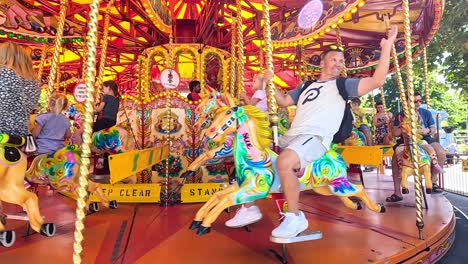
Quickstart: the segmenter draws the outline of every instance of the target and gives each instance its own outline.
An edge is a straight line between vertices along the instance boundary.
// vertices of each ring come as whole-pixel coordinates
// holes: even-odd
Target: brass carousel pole
[[[340,27],[338,25],[335,30],[336,32],[337,45],[344,48],[343,44],[342,43]],[[342,73],[341,72],[342,77],[347,77],[347,72],[346,65],[344,65]]]
[[[95,60],[97,39],[99,4],[99,0],[93,0],[90,5],[89,21],[88,26],[87,44],[88,48],[87,52],[86,69],[86,96],[85,107],[86,111],[83,117],[83,130],[84,128],[83,137],[80,172],[79,177],[79,186],[77,190],[78,194],[75,226],[73,250],[73,263],[78,264],[82,262],[81,255],[83,250],[82,245],[83,237],[84,221],[86,216],[85,211],[86,202],[88,194],[87,190],[90,161],[89,158],[91,154],[90,146],[91,142],[94,104],[94,87],[96,62]],[[58,29],[58,34],[64,30]]]
[[[38,70],[37,74],[37,78],[42,84],[42,77],[44,65],[47,57],[47,54],[48,48],[47,44],[44,44],[42,49],[41,56],[40,64]]]
[[[235,96],[236,74],[236,63],[237,65],[236,58],[236,34],[237,20],[233,15],[232,19],[231,32],[231,48],[230,69],[230,77],[229,94],[233,95]]]
[[[411,159],[414,168],[419,168],[420,154],[417,144],[417,136],[418,114],[415,109],[414,99],[413,78],[413,67],[411,45],[411,35],[409,7],[409,0],[403,0],[404,26],[405,50],[407,65],[407,88],[408,98],[409,114],[408,116],[411,120],[411,131],[410,136],[411,142],[410,146],[411,154]],[[419,239],[423,241],[423,228],[424,226],[422,208],[422,192],[421,177],[419,170],[415,169],[415,178],[414,176],[415,184],[416,212],[417,217],[416,222],[419,232]]]
[[[57,74],[57,67],[60,53],[60,49],[62,45],[63,32],[65,20],[68,4],[68,0],[60,0],[59,22],[57,30],[56,37],[54,41],[54,48],[52,62],[51,66],[48,80],[47,93],[47,103],[43,106],[44,110],[47,107],[50,96],[53,92],[54,88],[54,84]]]
[[[428,83],[428,74],[427,57],[427,53],[426,46],[424,46],[423,50],[423,73],[425,93],[426,105],[429,110],[430,107],[430,99]],[[424,45],[424,43],[422,44]]]
[[[242,16],[242,8],[241,4],[242,0],[236,0],[237,18],[237,32],[238,46],[237,55],[238,55],[237,59],[238,73],[236,94],[235,97],[239,100],[241,93],[245,92],[244,91],[244,49],[243,30],[242,25],[243,27]]]
[[[114,0],[111,0],[107,5],[104,17],[104,27],[103,25],[104,30],[102,38],[101,50],[101,54],[99,64],[99,73],[96,79],[96,86],[98,90],[97,95],[99,99],[98,100],[99,102],[102,91],[102,87],[104,71],[106,64],[107,53],[109,24],[110,22],[110,14],[111,8],[114,3]]]
[[[170,138],[171,124],[171,91],[167,90],[166,102],[167,114],[167,137],[166,142],[169,147],[169,154],[171,151],[171,147],[172,143]],[[165,195],[164,194],[165,199],[165,206],[167,207],[168,206],[169,194],[169,189],[170,167],[170,154],[166,160],[165,173],[166,171],[165,187],[165,191],[164,189]],[[174,52],[173,41],[174,41],[172,33],[171,33],[169,37],[169,56],[167,66],[172,69],[174,69],[175,65],[175,56]]]
[[[263,11],[264,25],[264,29],[265,37],[264,35],[266,50],[266,65],[268,70],[273,72],[273,50],[271,38],[270,18],[269,11],[269,4],[268,0],[263,0]],[[273,140],[276,148],[278,144],[278,120],[279,122],[278,113],[278,108],[275,97],[275,90],[273,85],[273,81],[272,79],[267,82],[268,100],[269,112],[273,135]]]

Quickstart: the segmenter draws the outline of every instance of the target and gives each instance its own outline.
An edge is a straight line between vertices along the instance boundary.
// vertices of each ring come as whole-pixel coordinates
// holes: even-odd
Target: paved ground
[[[455,209],[456,219],[456,236],[455,241],[448,253],[437,263],[441,264],[463,264],[468,262],[468,252],[467,248],[468,242],[468,197],[449,193],[445,193],[446,197],[450,200]]]

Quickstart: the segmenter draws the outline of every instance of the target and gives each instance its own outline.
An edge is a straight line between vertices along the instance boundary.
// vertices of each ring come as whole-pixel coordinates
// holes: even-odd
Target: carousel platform
[[[279,218],[274,204],[270,198],[257,202],[265,217],[259,222],[251,226],[251,233],[243,229],[230,229],[223,225],[235,212],[223,213],[214,224],[210,233],[200,237],[188,229],[193,217],[202,204],[182,204],[166,208],[155,204],[120,204],[118,209],[103,209],[86,217],[83,263],[246,263],[281,263],[272,251],[281,252],[281,245],[269,242],[270,232],[278,223]],[[301,207],[309,221],[309,229],[323,232],[323,239],[287,245],[287,255],[288,263],[436,263],[450,248],[455,238],[454,228],[455,222],[454,212],[450,203],[443,195],[427,195],[429,209],[424,211],[424,240],[419,240],[415,220],[416,216],[414,194],[406,195],[403,201],[396,203],[385,203],[387,211],[383,213],[376,213],[365,208],[359,211],[355,211],[345,208],[336,197],[324,197],[309,191],[301,195]],[[10,248],[0,248],[1,263],[29,264],[40,263],[72,263],[72,252],[75,212],[75,201],[54,192],[43,189],[39,195],[42,215],[57,225],[57,234],[50,238],[34,233],[26,235],[26,222],[10,219],[7,224],[8,229],[14,229],[17,234],[17,242]],[[364,174],[367,191],[375,201],[384,202],[386,197],[392,193],[392,180],[390,176],[378,175],[372,172]],[[5,204],[5,211],[9,214],[22,214],[22,209],[17,206]],[[351,177],[357,181],[359,177]]]

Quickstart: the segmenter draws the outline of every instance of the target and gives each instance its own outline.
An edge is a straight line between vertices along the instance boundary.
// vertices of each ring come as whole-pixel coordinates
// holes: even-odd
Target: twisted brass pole
[[[42,75],[44,66],[47,56],[48,47],[47,44],[44,44],[42,50],[40,63],[37,74],[37,78],[42,84]]]
[[[115,0],[111,0],[107,5],[107,6],[104,17],[104,27],[103,25],[104,30],[102,39],[101,50],[101,54],[99,64],[99,72],[96,81],[96,86],[98,90],[97,94],[100,101],[100,96],[102,92],[102,87],[104,71],[106,64],[107,51],[108,41],[108,37],[110,18],[110,14],[111,8]]]
[[[403,0],[404,24],[405,52],[407,63],[407,90],[408,96],[409,114],[407,117],[411,119],[411,128],[409,149],[411,153],[411,159],[414,169],[416,208],[416,222],[419,232],[419,239],[423,240],[423,228],[424,226],[422,208],[422,193],[421,176],[419,172],[420,153],[417,144],[417,136],[418,114],[415,109],[414,99],[413,78],[413,67],[411,45],[412,45],[411,38],[411,29],[409,9],[409,0]]]
[[[237,62],[236,57],[236,35],[237,20],[233,16],[232,20],[231,31],[231,48],[230,69],[230,78],[229,93],[234,96],[235,96],[236,75],[236,66]]]
[[[172,143],[170,138],[171,124],[171,92],[168,88],[167,91],[166,103],[167,113],[167,137],[166,142],[169,147],[169,153],[171,153],[171,143]],[[169,191],[170,165],[170,155],[169,155],[166,160],[166,165],[165,170],[166,174],[165,185],[165,206],[168,207]],[[171,32],[169,40],[169,57],[167,65],[169,68],[174,69],[175,63],[175,57],[173,43],[173,36]]]
[[[47,93],[47,102],[43,108],[47,107],[50,96],[53,92],[55,79],[56,79],[57,67],[60,53],[60,49],[62,45],[63,32],[65,20],[68,4],[68,0],[60,0],[59,22],[55,39],[54,42],[54,48],[52,62],[51,66],[48,80]]]
[[[266,50],[266,65],[268,70],[273,72],[273,49],[271,37],[270,17],[269,12],[269,4],[268,0],[263,0],[262,6],[263,8],[263,13],[264,23],[265,31],[264,29],[265,37],[264,35]],[[268,100],[269,112],[273,135],[273,140],[276,147],[278,144],[278,120],[279,122],[278,113],[278,108],[275,97],[275,89],[273,83],[273,78],[267,82]]]
[[[423,74],[424,82],[425,94],[426,104],[427,108],[430,108],[430,97],[428,83],[428,74],[427,55],[427,50],[425,46],[424,45],[423,52]]]
[[[344,48],[344,47],[342,43],[340,27],[338,25],[335,30],[336,32],[337,45]],[[347,77],[347,72],[346,65],[344,65],[341,75],[344,77]]]
[[[86,111],[83,118],[83,130],[84,128],[83,137],[80,172],[79,177],[79,186],[77,190],[78,194],[76,214],[77,218],[75,222],[75,226],[73,250],[73,264],[79,264],[83,260],[81,259],[83,235],[82,233],[84,228],[85,212],[86,200],[88,195],[87,191],[89,170],[90,162],[89,158],[91,153],[90,146],[91,142],[94,102],[94,88],[96,61],[95,61],[98,25],[99,0],[93,0],[90,5],[89,21],[88,25],[87,44],[88,47],[86,65],[86,96],[85,107]],[[62,30],[58,29],[60,33]]]
[[[238,85],[236,91],[237,91],[236,98],[240,98],[241,93],[245,92],[244,91],[244,47],[243,30],[242,25],[243,27],[242,14],[242,8],[241,4],[242,0],[236,0],[237,14],[237,26],[238,52],[238,56],[237,60],[238,64],[238,79],[237,77]]]

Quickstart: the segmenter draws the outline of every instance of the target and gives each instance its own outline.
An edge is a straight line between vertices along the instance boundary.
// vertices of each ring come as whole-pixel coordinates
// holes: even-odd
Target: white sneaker
[[[299,211],[299,215],[297,215],[293,213],[287,212],[285,215],[284,219],[279,226],[272,231],[272,235],[273,237],[282,238],[291,238],[295,237],[300,233],[307,229],[308,227],[308,221],[302,211]]]
[[[253,205],[249,207],[248,208],[243,205],[237,211],[235,216],[226,222],[225,225],[228,227],[234,228],[241,227],[254,223],[262,219],[262,214],[258,207],[254,205]]]

